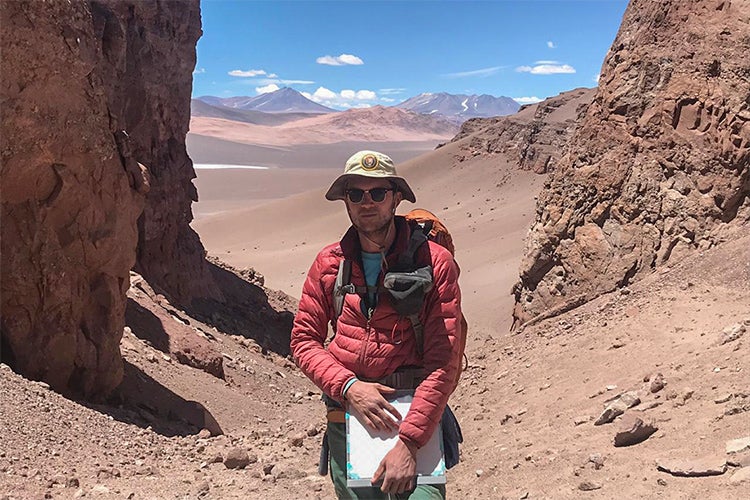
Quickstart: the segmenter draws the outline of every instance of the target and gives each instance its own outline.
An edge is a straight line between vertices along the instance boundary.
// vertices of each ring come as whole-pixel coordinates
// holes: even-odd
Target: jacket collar
[[[410,230],[407,220],[402,216],[395,216],[394,219],[396,232],[396,236],[393,243],[386,253],[386,259],[390,267],[398,262],[398,256],[407,250],[410,236]],[[357,262],[361,262],[361,246],[357,229],[352,225],[340,241],[341,248],[345,258]]]

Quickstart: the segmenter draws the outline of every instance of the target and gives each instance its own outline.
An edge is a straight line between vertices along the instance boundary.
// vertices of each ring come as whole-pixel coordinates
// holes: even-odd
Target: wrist
[[[346,400],[346,395],[348,391],[354,383],[358,381],[358,377],[351,377],[345,384],[342,390],[342,398]]]
[[[400,436],[399,440],[408,450],[408,451],[412,454],[415,458],[419,448],[418,449],[417,445],[406,439]]]

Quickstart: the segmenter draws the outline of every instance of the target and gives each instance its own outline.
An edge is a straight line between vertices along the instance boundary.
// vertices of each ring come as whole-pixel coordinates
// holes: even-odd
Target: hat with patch
[[[325,195],[326,199],[333,201],[345,199],[347,183],[353,177],[364,177],[387,180],[393,182],[402,194],[404,199],[413,203],[416,202],[416,197],[404,178],[398,176],[391,158],[379,152],[364,150],[356,153],[347,160],[344,171],[332,184]]]

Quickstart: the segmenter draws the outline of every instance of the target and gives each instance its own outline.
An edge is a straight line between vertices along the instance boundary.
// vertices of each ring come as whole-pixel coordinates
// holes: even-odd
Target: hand
[[[416,474],[416,448],[408,445],[399,439],[393,449],[388,452],[379,465],[378,469],[375,472],[371,482],[374,485],[382,479],[381,491],[385,493],[402,493],[411,490],[414,486],[414,481]]]
[[[364,420],[365,427],[373,431],[397,431],[399,427],[399,422],[402,418],[401,414],[382,396],[393,394],[397,390],[381,384],[364,382],[359,380],[353,383],[346,393],[346,398],[349,404],[360,413]]]

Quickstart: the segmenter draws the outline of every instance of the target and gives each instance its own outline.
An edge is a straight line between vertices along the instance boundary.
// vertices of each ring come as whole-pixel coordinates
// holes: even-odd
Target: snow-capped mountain
[[[306,98],[302,94],[291,88],[285,87],[273,92],[265,93],[254,97],[242,96],[226,98],[221,98],[213,96],[203,96],[196,98],[213,106],[221,106],[238,109],[245,110],[261,111],[267,113],[328,113],[336,111],[316,103]]]
[[[489,95],[471,95],[440,93],[422,93],[395,106],[422,114],[437,114],[455,121],[464,121],[470,118],[481,117],[501,116],[516,113],[520,108],[520,104],[508,97],[496,97]]]

